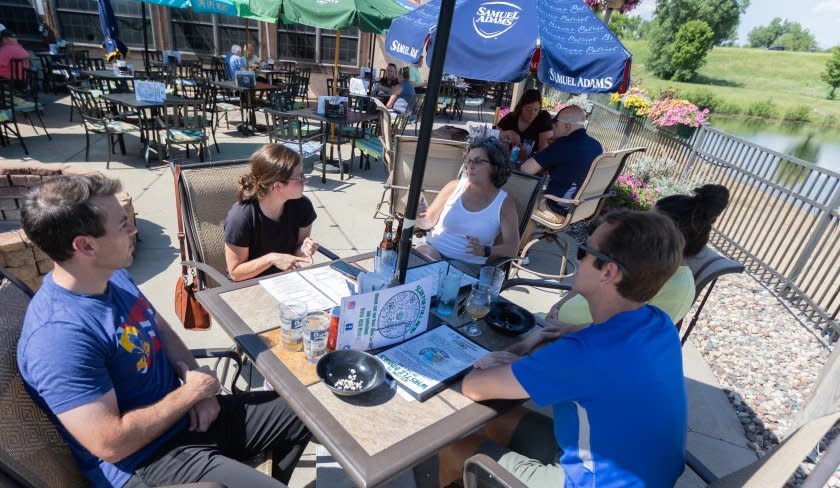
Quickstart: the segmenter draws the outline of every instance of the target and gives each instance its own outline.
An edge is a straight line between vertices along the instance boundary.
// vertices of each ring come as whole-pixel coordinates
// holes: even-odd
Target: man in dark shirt
[[[553,143],[524,162],[520,169],[529,174],[536,174],[546,171],[549,177],[546,193],[561,198],[569,199],[574,198],[590,169],[593,162],[603,151],[602,144],[587,134],[585,126],[586,114],[583,109],[576,105],[568,105],[560,108],[553,120]],[[548,220],[562,223],[568,211],[567,207],[547,199],[543,199],[535,211]]]

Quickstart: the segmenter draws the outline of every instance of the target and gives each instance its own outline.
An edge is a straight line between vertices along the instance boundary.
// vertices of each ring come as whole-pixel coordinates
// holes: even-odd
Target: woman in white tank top
[[[511,170],[508,151],[494,138],[475,138],[464,161],[465,169],[462,179],[449,182],[426,209],[425,201],[421,199],[416,227],[431,230],[427,238],[427,244],[418,248],[419,252],[436,259],[447,258],[474,264],[484,264],[488,257],[514,257],[518,251],[519,242],[518,217],[514,203],[501,188],[506,182]]]

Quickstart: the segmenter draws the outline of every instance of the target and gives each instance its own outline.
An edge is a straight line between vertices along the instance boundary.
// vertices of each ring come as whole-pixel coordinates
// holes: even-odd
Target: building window
[[[42,39],[38,30],[39,19],[35,10],[28,0],[0,0],[0,8],[3,12],[2,23],[21,40],[28,40],[33,41]]]
[[[333,64],[335,51],[335,30],[320,29],[298,25],[286,25],[278,24],[278,58],[329,65]],[[339,64],[346,66],[358,66],[359,29],[340,30],[339,59]]]
[[[219,28],[219,38],[218,53],[227,54],[233,44],[237,44],[243,47],[247,44],[250,46],[249,55],[259,52],[257,44],[259,40],[258,25],[258,21],[221,15],[217,17]]]
[[[213,14],[196,13],[191,9],[170,9],[172,22],[171,21],[174,49],[188,52],[199,53],[214,53]]]
[[[96,0],[56,0],[56,12],[59,23],[60,35],[64,40],[79,43],[101,45],[103,38],[99,25],[99,14]],[[149,6],[133,0],[112,0],[112,6],[117,19],[121,39],[129,48],[143,49],[142,11],[139,9]],[[151,31],[151,15],[147,9],[146,31],[150,49],[154,49],[154,41]]]

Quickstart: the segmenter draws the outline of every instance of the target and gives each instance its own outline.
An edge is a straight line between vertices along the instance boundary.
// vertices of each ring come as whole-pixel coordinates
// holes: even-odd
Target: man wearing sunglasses
[[[589,327],[571,333],[557,328],[538,330],[507,351],[490,353],[479,361],[462,382],[462,393],[476,401],[495,399],[532,399],[540,406],[553,406],[553,419],[520,407],[488,424],[484,434],[467,437],[440,454],[442,486],[457,478],[464,460],[477,451],[487,454],[530,487],[566,487],[625,486],[672,487],[683,470],[687,422],[687,412],[680,343],[674,324],[664,311],[643,303],[653,297],[679,266],[685,241],[670,218],[650,212],[620,211],[611,213],[578,252],[579,265],[573,288],[587,299],[594,322]]]
[[[561,107],[553,120],[553,141],[543,150],[535,154],[521,165],[521,170],[529,174],[548,173],[549,177],[546,193],[561,198],[572,199],[583,182],[593,162],[603,151],[603,147],[598,141],[586,133],[586,114],[582,108],[576,105],[567,105]],[[562,223],[568,211],[567,207],[544,198],[534,211],[547,220]]]

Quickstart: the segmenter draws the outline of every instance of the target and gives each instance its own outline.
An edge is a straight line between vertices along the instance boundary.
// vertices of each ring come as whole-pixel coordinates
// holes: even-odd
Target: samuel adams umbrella
[[[625,91],[629,83],[631,55],[582,0],[457,0],[444,68],[445,72],[471,79],[512,82],[524,79],[528,73],[530,61],[539,42],[541,49],[538,76],[541,81],[566,92],[604,92]],[[389,55],[407,62],[416,62],[419,58],[427,35],[431,35],[432,42],[428,50],[433,51],[436,34],[435,29],[441,0],[434,0],[393,21],[386,40],[386,49]]]

